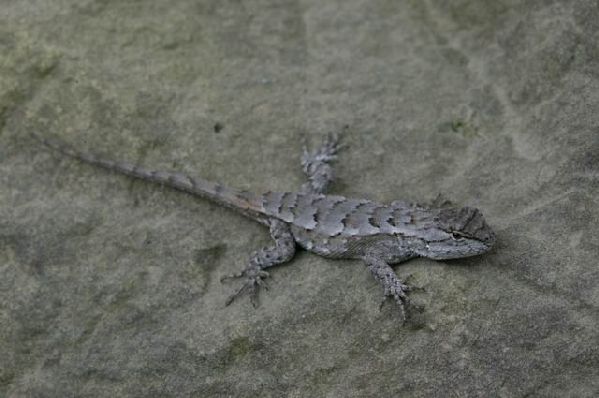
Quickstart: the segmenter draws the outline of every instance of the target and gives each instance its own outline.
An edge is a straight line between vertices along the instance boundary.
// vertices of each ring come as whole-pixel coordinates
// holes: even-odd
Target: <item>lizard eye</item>
[[[459,239],[464,237],[465,236],[461,233],[457,231],[452,231],[451,234],[454,239]]]

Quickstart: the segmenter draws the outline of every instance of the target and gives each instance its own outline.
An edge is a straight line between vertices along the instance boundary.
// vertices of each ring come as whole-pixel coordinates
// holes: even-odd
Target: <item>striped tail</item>
[[[106,160],[83,152],[79,152],[33,134],[33,138],[45,146],[58,152],[65,156],[77,159],[86,163],[99,166],[119,173],[182,190],[208,199],[218,204],[234,209],[251,218],[261,220],[265,214],[262,208],[263,202],[263,196],[249,192],[232,189],[220,184],[196,177],[192,177],[176,172],[152,170],[127,163]]]

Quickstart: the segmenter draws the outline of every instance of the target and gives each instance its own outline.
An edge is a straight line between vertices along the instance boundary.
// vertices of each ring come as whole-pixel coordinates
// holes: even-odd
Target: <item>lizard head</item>
[[[424,239],[425,247],[419,254],[424,257],[438,260],[464,257],[476,255],[486,252],[492,247],[495,241],[495,235],[485,221],[483,215],[478,209],[470,207],[455,207],[434,210],[431,227],[426,234],[431,236]]]

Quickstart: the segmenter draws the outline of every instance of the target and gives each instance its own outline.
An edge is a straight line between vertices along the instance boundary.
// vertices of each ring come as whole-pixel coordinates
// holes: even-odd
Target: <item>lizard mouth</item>
[[[438,260],[452,259],[473,256],[481,254],[490,250],[494,243],[494,239],[490,235],[485,241],[469,238],[461,237],[453,241],[453,244],[447,241],[431,242],[426,245],[426,249],[419,253],[422,257]]]

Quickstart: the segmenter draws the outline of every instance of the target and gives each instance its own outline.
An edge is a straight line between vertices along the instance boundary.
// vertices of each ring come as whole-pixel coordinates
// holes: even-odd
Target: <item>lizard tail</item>
[[[218,183],[176,172],[154,170],[123,162],[110,161],[87,153],[77,151],[32,133],[32,137],[43,145],[64,155],[81,161],[123,174],[171,187],[203,197],[221,205],[234,209],[254,219],[264,215],[263,208],[263,196],[230,188]]]

